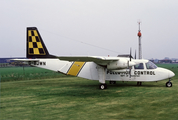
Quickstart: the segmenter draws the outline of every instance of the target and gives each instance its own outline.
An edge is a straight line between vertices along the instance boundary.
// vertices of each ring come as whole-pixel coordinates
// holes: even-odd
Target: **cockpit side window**
[[[155,64],[150,61],[146,63],[146,68],[149,69],[156,69],[157,67]]]
[[[143,63],[140,63],[136,65],[133,67],[136,69],[144,69]]]

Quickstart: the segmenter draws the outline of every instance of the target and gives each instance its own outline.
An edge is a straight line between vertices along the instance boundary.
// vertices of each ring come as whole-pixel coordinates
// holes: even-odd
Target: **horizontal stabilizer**
[[[40,60],[34,59],[12,59],[10,60],[16,61],[29,62],[38,62]]]

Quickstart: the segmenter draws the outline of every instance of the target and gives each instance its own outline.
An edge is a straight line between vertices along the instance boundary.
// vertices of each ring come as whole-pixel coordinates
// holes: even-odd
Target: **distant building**
[[[0,58],[0,67],[4,67],[17,66],[24,66],[24,63],[22,62],[18,62],[10,60],[13,59],[25,59],[21,57],[17,57],[15,58]]]
[[[130,56],[130,54],[124,54],[116,56],[119,57],[126,57],[131,58],[129,57],[133,58],[134,57]]]
[[[178,59],[176,58],[169,59],[168,57],[164,57],[166,58],[161,60],[157,59],[153,59],[153,58],[149,60],[152,62],[157,64],[158,63],[178,63]]]
[[[11,59],[26,59],[23,57],[18,57],[14,58],[0,58],[0,63],[10,63],[11,61]]]
[[[178,59],[174,59],[173,61],[172,59],[172,63],[178,63]]]
[[[163,59],[165,60],[158,60],[158,63],[172,63],[172,60],[168,59]]]
[[[9,58],[0,58],[0,63],[7,63],[7,59]]]
[[[159,60],[157,59],[153,59],[153,58],[148,61],[150,61],[154,63],[158,63]]]

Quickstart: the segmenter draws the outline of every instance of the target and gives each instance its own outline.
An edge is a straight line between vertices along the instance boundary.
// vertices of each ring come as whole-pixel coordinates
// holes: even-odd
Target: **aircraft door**
[[[134,72],[135,74],[135,70],[133,65],[131,71],[131,76],[132,80],[136,80],[134,79],[136,78]]]
[[[144,64],[142,63],[140,63],[138,64],[132,67],[134,67],[134,73],[133,74],[135,75],[133,75],[135,79],[135,81],[141,81],[146,78],[144,77],[146,76],[143,76],[145,69],[144,68]]]
[[[128,70],[128,74],[129,80],[135,80],[135,77],[134,73],[135,71],[134,66],[130,67]]]
[[[109,73],[107,69],[106,71],[106,80],[111,80],[110,76],[111,75],[107,73]]]

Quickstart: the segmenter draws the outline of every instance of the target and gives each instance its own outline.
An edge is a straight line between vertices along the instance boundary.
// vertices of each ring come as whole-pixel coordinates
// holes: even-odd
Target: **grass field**
[[[64,75],[48,70],[40,68],[34,67],[23,67],[25,68],[21,67],[7,67],[5,68],[0,68],[0,74],[1,80],[2,82],[7,81],[12,81],[17,80],[15,81],[22,80],[26,80],[39,79],[50,78],[63,77]]]
[[[22,119],[30,120],[39,119],[69,119],[74,120],[78,119],[82,120],[89,119],[91,120],[106,119],[112,120],[117,119],[158,119],[162,120],[173,119],[178,119],[178,79],[176,75],[172,80],[173,87],[169,88],[165,87],[165,84],[168,80],[157,82],[143,83],[143,85],[138,87],[135,82],[124,82],[126,83],[119,82],[115,85],[108,85],[108,89],[104,90],[100,90],[98,87],[99,83],[98,81],[92,81],[80,78],[74,77],[62,77],[50,79],[36,79],[30,80],[8,81],[1,82],[1,92],[0,119],[13,119],[17,120]],[[176,73],[178,73],[177,63],[173,65],[163,65]]]

